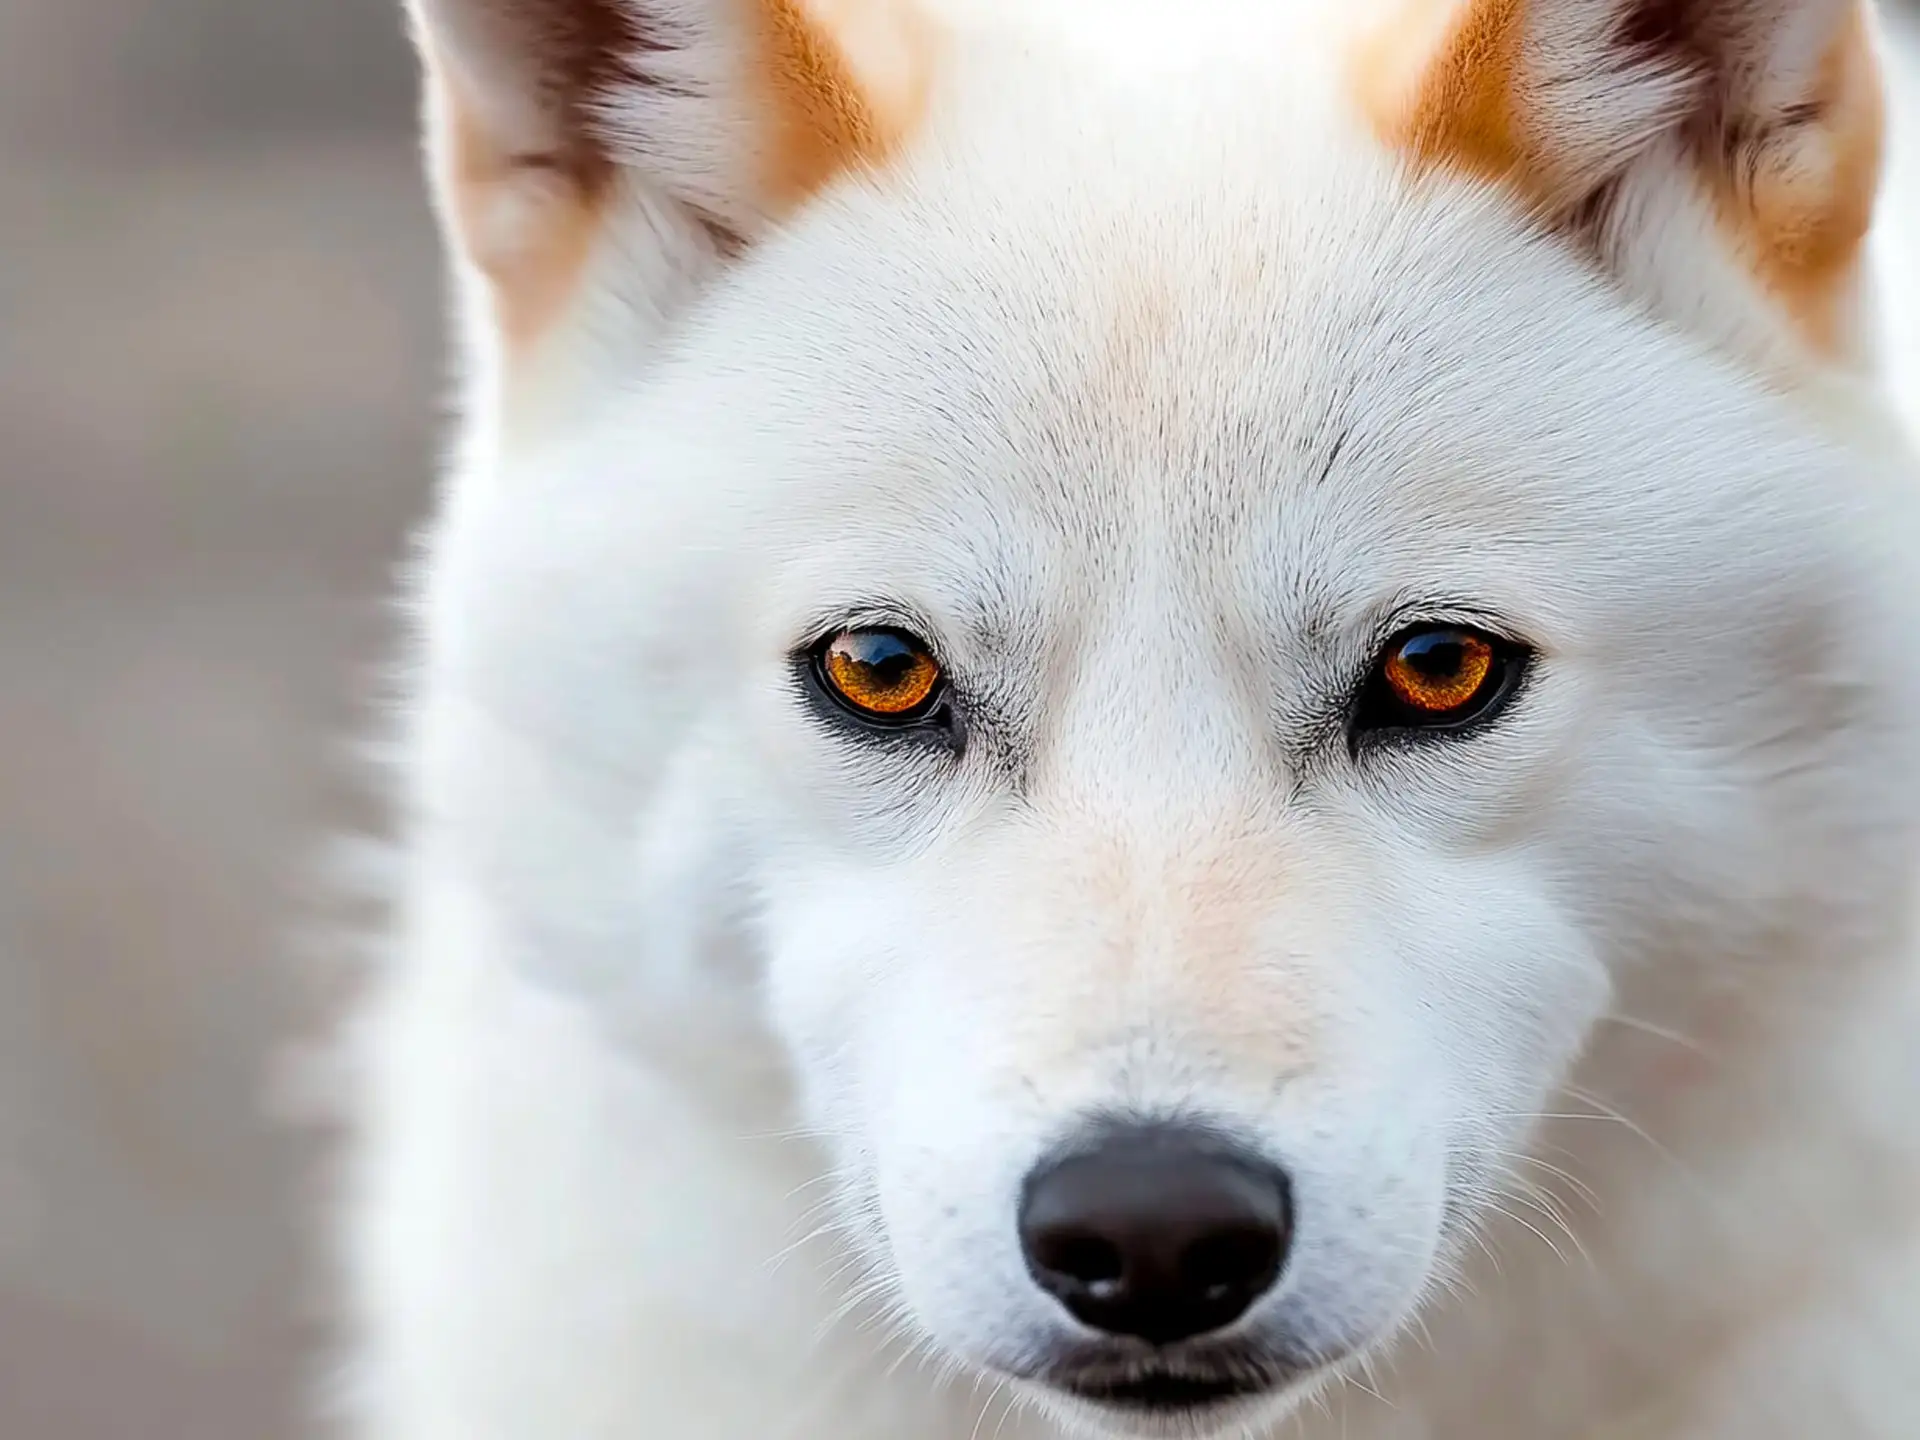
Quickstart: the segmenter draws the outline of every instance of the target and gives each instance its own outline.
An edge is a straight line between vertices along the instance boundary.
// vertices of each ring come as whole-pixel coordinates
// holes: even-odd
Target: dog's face
[[[948,1359],[1008,1377],[1073,1420],[1117,1434],[1227,1431],[1290,1403],[1317,1374],[1391,1337],[1447,1273],[1590,1034],[1624,989],[1688,990],[1867,942],[1908,848],[1906,721],[1916,669],[1900,650],[1894,442],[1841,373],[1856,359],[1845,266],[1786,305],[1747,249],[1712,243],[1689,208],[1704,158],[1660,137],[1514,142],[1525,203],[1447,149],[1446,34],[1408,60],[1357,37],[1289,70],[1271,19],[1193,60],[992,23],[951,32],[841,17],[850,59],[913,69],[821,147],[885,145],[792,204],[692,186],[697,147],[646,129],[688,98],[739,16],[686,1],[651,32],[677,89],[618,108],[560,204],[554,163],[530,176],[565,236],[517,232],[508,264],[479,239],[475,118],[443,94],[448,211],[497,292],[495,475],[453,508],[435,584],[436,682],[492,773],[470,806],[498,886],[541,925],[590,932],[616,965],[672,967],[663,934],[699,953],[687,906],[724,894],[756,939],[752,985],[835,1167],[844,1226],[899,1320]],[[423,7],[442,74],[500,72],[514,5]],[[548,4],[573,50],[649,9]],[[1749,60],[1778,18],[1760,7],[1729,45]],[[1692,299],[1676,308],[1667,249],[1691,266]],[[1649,114],[1692,123],[1675,80]],[[1837,10],[1817,55],[1859,39]],[[1623,74],[1621,105],[1663,82]]]

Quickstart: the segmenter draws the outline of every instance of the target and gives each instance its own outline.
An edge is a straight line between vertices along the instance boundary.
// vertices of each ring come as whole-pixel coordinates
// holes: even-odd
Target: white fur
[[[1330,18],[1258,3],[1102,5],[951,6],[930,112],[886,171],[849,178],[723,264],[684,225],[713,114],[624,114],[634,167],[577,302],[532,354],[505,357],[477,314],[469,439],[431,545],[406,746],[406,871],[391,959],[364,1011],[348,1253],[354,1341],[349,1428],[366,1440],[1026,1440],[1098,1424],[1034,1383],[1004,1381],[1072,1325],[1022,1272],[1012,1218],[1022,1175],[1091,1110],[1208,1115],[1289,1167],[1301,1229],[1279,1289],[1251,1317],[1351,1355],[1336,1375],[1222,1421],[1223,1430],[1324,1440],[1752,1440],[1920,1435],[1920,1013],[1911,907],[1920,760],[1911,457],[1880,383],[1820,372],[1780,379],[1778,320],[1699,245],[1687,195],[1636,131],[1627,186],[1645,191],[1607,272],[1466,180],[1411,182],[1345,97]],[[1543,655],[1515,708],[1471,740],[1353,756],[1322,718],[1394,617],[1465,607],[1519,630]],[[824,626],[893,619],[935,638],[977,712],[964,756],[850,744],[804,712],[787,655]],[[1915,250],[1882,279],[1890,372],[1915,379]],[[1911,126],[1898,134],[1889,234],[1916,214]],[[675,0],[686,24],[729,11]]]

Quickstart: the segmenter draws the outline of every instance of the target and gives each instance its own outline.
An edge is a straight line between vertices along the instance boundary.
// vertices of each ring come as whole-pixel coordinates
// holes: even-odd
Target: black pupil
[[[852,660],[868,673],[872,685],[877,689],[887,690],[903,688],[922,664],[919,652],[900,637],[878,632],[852,636],[846,644],[846,650]]]
[[[1423,676],[1438,680],[1447,680],[1460,675],[1466,664],[1466,638],[1456,630],[1436,630],[1411,637],[1400,646],[1400,661]]]

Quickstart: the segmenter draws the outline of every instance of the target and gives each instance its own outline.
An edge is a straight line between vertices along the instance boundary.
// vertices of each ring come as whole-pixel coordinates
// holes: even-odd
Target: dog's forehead
[[[1728,490],[1791,466],[1776,406],[1753,384],[1635,309],[1568,244],[1540,235],[1505,194],[1467,179],[1413,175],[1321,87],[1278,99],[1199,95],[1132,111],[1106,91],[1083,97],[1067,86],[968,111],[884,174],[843,185],[743,263],[710,305],[647,412],[745,484],[764,557],[787,569],[804,609],[938,588],[990,608],[992,592],[1033,591],[1032,576],[1172,577],[1191,601],[1234,588],[1275,609],[1311,592],[1326,610],[1395,590],[1488,595],[1504,563],[1572,584],[1595,567],[1594,535],[1615,534],[1650,577],[1695,511],[1723,529],[1763,514]]]
[[[1318,526],[1322,542],[1363,552],[1393,527],[1437,537],[1452,523],[1481,526],[1551,492],[1559,507],[1604,458],[1606,431],[1632,430],[1651,345],[1573,259],[1537,240],[1489,194],[1423,198],[1360,145],[1252,146],[1238,176],[1197,178],[1172,155],[1160,168],[1066,152],[1052,162],[1053,183],[951,172],[905,195],[882,187],[845,196],[744,283],[733,304],[755,326],[752,402],[773,443],[762,468],[807,467],[804,482],[779,485],[767,509],[790,534],[807,534],[855,503],[871,516],[865,537],[912,535],[919,562],[946,537],[972,551],[1023,526],[1124,565],[1146,547],[1198,551]]]

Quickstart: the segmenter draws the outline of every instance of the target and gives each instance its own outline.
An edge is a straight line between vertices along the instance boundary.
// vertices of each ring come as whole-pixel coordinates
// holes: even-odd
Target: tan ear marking
[[[521,349],[543,333],[562,309],[586,263],[600,227],[607,167],[589,163],[569,167],[548,156],[518,156],[502,151],[480,127],[456,85],[447,82],[440,97],[445,131],[447,197],[475,265],[490,281],[497,326],[509,349]]]
[[[1862,246],[1871,223],[1881,170],[1884,128],[1884,100],[1872,33],[1863,8],[1854,8],[1821,62],[1816,89],[1771,131],[1749,139],[1719,172],[1718,219],[1739,253],[1749,261],[1762,284],[1788,312],[1798,330],[1822,353],[1834,354],[1849,344],[1849,312]]]
[[[798,6],[798,0],[767,0],[764,11],[768,37],[765,78],[774,99],[781,133],[775,148],[778,158],[771,179],[779,190],[792,194],[809,193],[842,167],[878,149],[878,127],[866,98],[854,82],[844,58],[818,33],[812,20]]]
[[[487,279],[499,334],[511,350],[524,349],[550,330],[578,286],[627,174],[701,227],[720,256],[742,249],[762,221],[780,219],[851,167],[880,165],[918,117],[927,82],[927,35],[914,0],[410,0],[429,88],[433,160],[444,213],[468,258]],[[707,67],[697,80],[682,79],[682,64]],[[691,61],[664,48],[685,41]]]
[[[413,0],[416,36],[427,84],[433,156],[443,203],[473,265],[487,278],[497,329],[510,350],[523,349],[548,329],[571,295],[598,233],[613,165],[593,138],[586,109],[596,88],[606,83],[619,58],[644,42],[617,4],[601,0],[564,4],[471,4],[458,0]]]
[[[1414,0],[1364,37],[1356,57],[1355,82],[1364,108],[1384,142],[1424,167],[1452,166],[1489,180],[1514,181],[1525,173],[1527,156],[1515,109],[1520,89],[1525,0]]]
[[[764,76],[776,129],[766,174],[767,205],[776,211],[792,207],[853,165],[879,163],[911,126],[925,89],[924,31],[912,22],[912,12],[894,0],[759,0],[765,34]]]
[[[1421,171],[1451,170],[1502,185],[1548,224],[1590,237],[1610,182],[1653,153],[1664,163],[1686,165],[1732,260],[1743,267],[1813,352],[1838,358],[1853,345],[1854,282],[1878,184],[1883,116],[1868,0],[1832,7],[1828,47],[1797,62],[1791,47],[1823,17],[1822,0],[1638,0],[1395,0],[1390,19],[1364,35],[1354,55],[1354,90],[1377,136]]]

